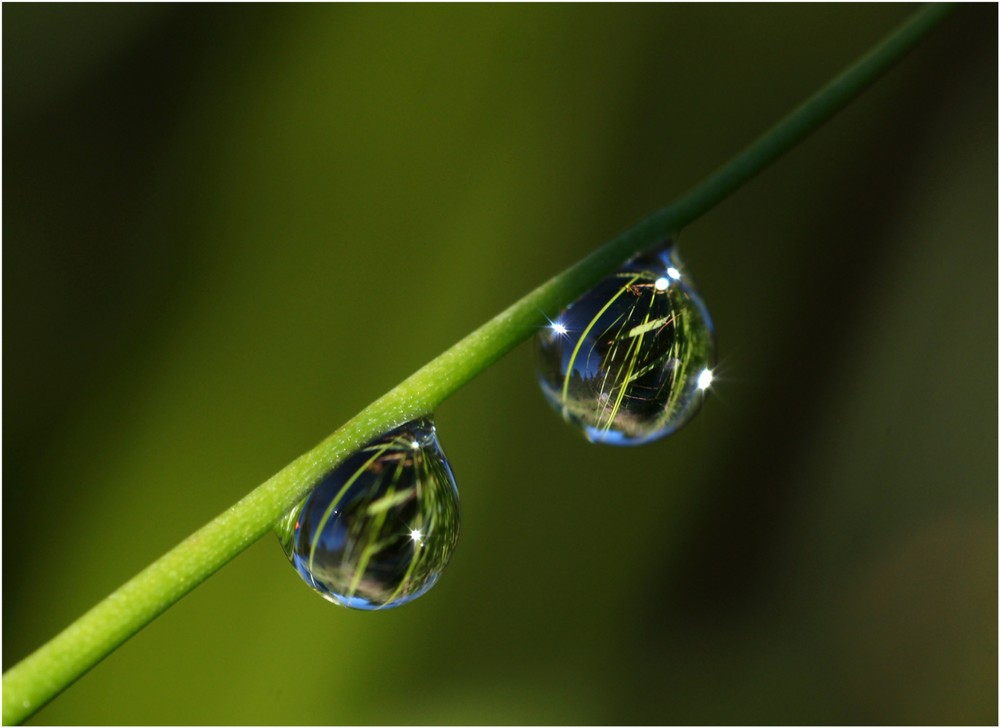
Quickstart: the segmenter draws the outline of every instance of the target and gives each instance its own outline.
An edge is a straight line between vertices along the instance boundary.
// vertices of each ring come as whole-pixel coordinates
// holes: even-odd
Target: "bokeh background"
[[[135,573],[428,360],[534,286],[687,189],[795,106],[913,11],[913,6],[351,6],[4,5],[3,15],[3,666],[7,669]],[[270,536],[249,549],[34,716],[34,724],[697,723],[995,723],[997,719],[997,6],[964,6],[873,90],[755,181],[684,232],[680,248],[716,320],[722,356],[714,395],[688,429],[641,450],[592,447],[548,410],[534,382],[532,347],[524,345],[452,397],[436,415],[464,500],[461,544],[443,580],[419,602],[387,613],[356,613],[327,604],[302,584]]]

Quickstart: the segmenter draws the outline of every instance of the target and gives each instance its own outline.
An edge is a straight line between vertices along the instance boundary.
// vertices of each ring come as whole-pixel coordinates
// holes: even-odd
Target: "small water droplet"
[[[638,445],[669,435],[689,421],[697,411],[712,380],[715,357],[714,330],[708,311],[670,243],[660,250],[635,257],[565,309],[536,336],[539,382],[547,400],[568,422],[581,429],[590,441],[618,445]]]
[[[413,600],[431,588],[447,565],[457,542],[459,527],[459,504],[457,487],[449,464],[439,444],[431,418],[419,418],[387,432],[348,457],[321,480],[309,495],[286,516],[276,529],[284,551],[304,581],[330,601],[356,609],[392,608]]]

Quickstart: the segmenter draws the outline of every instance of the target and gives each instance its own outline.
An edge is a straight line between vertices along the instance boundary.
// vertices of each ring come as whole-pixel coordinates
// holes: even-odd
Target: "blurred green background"
[[[380,6],[4,5],[3,10],[3,668],[13,665],[128,578],[428,360],[528,290],[682,192],[753,139],[912,12],[908,5]],[[714,397],[684,432],[639,450],[592,447],[548,410],[534,381],[532,348],[524,345],[442,405],[436,422],[464,498],[461,544],[443,580],[419,602],[387,613],[356,613],[327,604],[303,586],[272,537],[258,542],[36,715],[36,724],[693,723],[995,723],[997,719],[997,7],[964,6],[874,89],[766,173],[684,232],[680,248],[715,317],[722,355]]]

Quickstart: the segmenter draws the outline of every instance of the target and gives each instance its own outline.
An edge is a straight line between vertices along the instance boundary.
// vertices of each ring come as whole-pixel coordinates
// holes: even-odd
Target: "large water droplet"
[[[448,563],[457,542],[459,527],[459,501],[454,476],[437,439],[432,420],[423,417],[396,428],[377,438],[344,460],[318,483],[309,496],[293,509],[276,529],[285,553],[304,581],[330,601],[352,608],[371,609],[395,607],[417,598],[433,586]]]
[[[548,402],[569,422],[580,429],[593,442],[621,445],[638,445],[669,435],[685,424],[696,413],[711,382],[715,356],[714,330],[708,312],[671,244],[658,251],[637,256],[562,311],[536,338],[539,382]]]

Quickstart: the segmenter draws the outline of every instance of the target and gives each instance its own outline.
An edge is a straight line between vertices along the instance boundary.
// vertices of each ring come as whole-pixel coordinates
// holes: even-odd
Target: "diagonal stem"
[[[306,454],[302,455],[111,594],[66,629],[3,675],[3,723],[10,724],[24,721],[139,630],[263,535],[310,490],[322,475],[357,447],[390,428],[433,411],[443,400],[535,332],[545,319],[542,312],[556,312],[636,253],[658,244],[704,214],[828,120],[883,74],[948,14],[948,5],[929,5],[916,12],[909,20],[756,141],[673,204],[657,212],[543,284],[474,331],[363,410]]]

